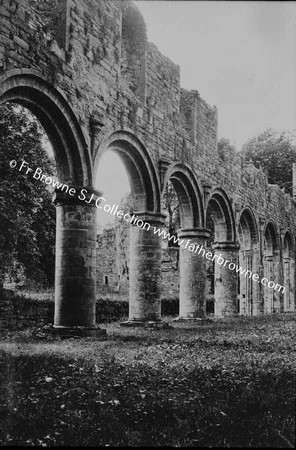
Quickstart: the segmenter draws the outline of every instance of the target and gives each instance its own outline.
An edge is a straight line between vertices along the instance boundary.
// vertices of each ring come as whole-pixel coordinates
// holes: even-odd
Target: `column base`
[[[63,338],[63,339],[75,337],[105,336],[107,334],[105,329],[101,329],[98,327],[85,327],[81,326],[73,327],[55,326],[55,324],[52,329],[52,334],[59,337]]]
[[[122,327],[127,327],[131,328],[134,327],[143,328],[166,329],[171,328],[171,327],[170,323],[161,321],[149,321],[133,320],[130,320],[120,323],[121,328]]]
[[[196,322],[202,324],[207,323],[211,323],[214,321],[210,318],[206,318],[192,317],[181,317],[181,316],[174,319],[173,318],[173,322],[185,322],[183,323],[190,322]]]

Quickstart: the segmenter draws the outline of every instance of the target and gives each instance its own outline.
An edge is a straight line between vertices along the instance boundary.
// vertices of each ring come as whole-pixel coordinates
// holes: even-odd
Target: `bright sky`
[[[219,137],[227,137],[239,149],[246,140],[269,127],[281,130],[296,129],[296,2],[247,2],[205,1],[147,1],[141,0],[136,2],[147,24],[148,39],[156,44],[160,50],[181,67],[181,86],[187,89],[197,89],[202,97],[211,105],[216,105],[218,109]]]
[[[142,14],[147,25],[148,39],[156,44],[160,51],[181,67],[181,86],[187,89],[196,89],[209,105],[216,105],[218,109],[218,129],[219,137],[226,137],[239,149],[247,139],[270,127],[280,131],[296,129],[296,2],[275,2],[177,1],[152,1],[138,0],[136,3]],[[123,193],[129,190],[129,184],[120,160],[112,154],[103,156],[97,179],[97,187],[103,190],[108,201],[118,204]],[[104,224],[111,220],[112,216],[106,213],[98,219]]]

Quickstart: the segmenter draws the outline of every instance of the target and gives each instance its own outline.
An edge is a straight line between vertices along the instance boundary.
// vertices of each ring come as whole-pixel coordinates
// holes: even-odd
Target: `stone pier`
[[[56,207],[56,259],[55,304],[54,327],[59,334],[76,334],[80,328],[80,334],[87,335],[96,333],[98,329],[96,325],[95,307],[96,265],[96,212],[95,202],[100,193],[87,188],[87,193],[83,201],[78,198],[82,187],[70,186],[68,187],[76,190],[76,194],[72,196],[65,192],[56,191],[53,201]]]
[[[228,266],[229,262],[238,265],[239,263],[239,246],[235,243],[226,242],[224,243],[218,243],[213,246],[214,251],[217,256],[215,260],[215,271],[214,275],[215,279],[215,316],[220,317],[237,315],[238,310],[237,306],[238,296],[238,274],[235,269],[231,270]],[[224,262],[220,263],[223,258]]]
[[[205,317],[206,313],[206,255],[209,253],[206,247],[206,240],[210,235],[208,230],[195,228],[193,229],[183,229],[178,232],[178,237],[183,240],[182,244],[180,247],[180,306],[179,319],[193,319]]]
[[[129,320],[121,325],[125,326],[144,326],[148,322],[152,322],[161,324],[161,286],[162,282],[161,275],[161,259],[162,255],[161,246],[161,237],[153,232],[156,229],[161,229],[164,223],[164,216],[160,214],[146,213],[136,213],[136,220],[132,223],[130,231],[130,268],[129,273],[130,289],[129,312]]]

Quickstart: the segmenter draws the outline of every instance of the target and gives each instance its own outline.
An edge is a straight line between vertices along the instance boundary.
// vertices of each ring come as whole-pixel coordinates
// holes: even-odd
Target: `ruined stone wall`
[[[119,283],[117,267],[117,251],[115,233],[115,229],[113,228],[104,229],[104,233],[97,235],[97,265],[96,269],[97,275],[96,277],[97,281],[97,293],[103,295],[110,293],[117,293],[119,289]]]
[[[45,300],[31,299],[16,295],[13,291],[5,290],[0,291],[0,330],[19,330],[27,328],[35,328],[53,324],[54,300]],[[101,299],[96,305],[96,319],[97,323],[103,323],[121,320],[127,317],[128,313],[128,301],[110,301]]]
[[[105,229],[97,238],[97,297],[105,296],[114,298],[118,297],[128,299],[129,293],[129,272],[130,242],[129,225],[125,222],[117,223],[114,227]],[[179,248],[162,248],[162,282],[163,292],[162,297],[167,300],[172,299],[178,299],[179,293]],[[108,284],[106,284],[106,277],[108,277]]]
[[[14,329],[18,328],[20,329],[33,326],[43,326],[52,323],[54,308],[54,302],[51,300],[45,300],[41,301],[29,299],[14,295],[14,291],[4,290],[0,292],[0,329]]]
[[[139,27],[131,28],[135,7],[117,0],[0,0],[1,27],[0,32],[0,88],[6,78],[21,73],[26,77],[32,76],[30,83],[34,85],[33,73],[47,82],[46,93],[55,91],[59,92],[73,111],[83,134],[88,152],[94,161],[102,144],[115,130],[122,130],[136,137],[145,147],[157,171],[157,176],[163,180],[167,168],[178,162],[192,169],[198,182],[205,204],[215,188],[223,189],[230,200],[237,227],[241,211],[247,206],[253,209],[258,228],[262,230],[267,221],[272,219],[280,236],[289,228],[295,241],[296,223],[295,201],[277,186],[268,185],[266,174],[245,162],[241,155],[233,151],[229,151],[219,157],[217,149],[217,110],[201,99],[197,91],[180,90],[178,66],[161,54],[153,44],[148,43],[141,19],[137,13]],[[101,124],[100,132],[94,137],[91,125],[95,120]],[[260,257],[262,262],[263,237],[261,232],[259,245],[261,250]],[[136,41],[137,47],[135,53],[133,45]]]
[[[266,197],[275,195],[270,192],[279,191],[276,195],[288,209],[290,200],[285,197],[278,188],[268,186],[266,178],[258,171],[253,171],[253,176],[248,175],[244,162],[239,154],[231,154],[223,162],[217,153],[217,111],[201,99],[196,91],[188,92],[182,89],[179,104],[179,68],[166,57],[161,54],[154,45],[146,43],[145,103],[141,102],[120,75],[120,56],[124,49],[124,43],[121,36],[121,1],[108,1],[76,0],[59,2],[59,8],[63,7],[68,19],[64,21],[66,29],[61,31],[68,35],[68,48],[54,42],[47,36],[48,24],[48,14],[43,12],[39,2],[31,0],[16,1],[1,0],[1,43],[0,50],[1,74],[12,68],[30,68],[36,70],[65,96],[74,110],[85,132],[85,137],[90,141],[90,129],[89,120],[92,116],[103,115],[105,124],[101,139],[115,127],[122,126],[135,131],[137,135],[147,147],[152,159],[157,163],[161,160],[187,162],[193,166],[201,185],[219,186],[225,189],[235,203],[251,204],[260,215],[272,214],[277,220],[283,215],[272,208],[272,202]],[[58,1],[48,0],[41,4],[53,5],[53,10]],[[295,223],[295,212],[292,217]]]

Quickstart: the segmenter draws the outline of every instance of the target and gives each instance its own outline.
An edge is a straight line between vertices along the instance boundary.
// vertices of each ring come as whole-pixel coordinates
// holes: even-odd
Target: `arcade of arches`
[[[150,230],[131,225],[130,253],[130,300],[129,323],[161,322],[161,238],[152,231],[165,223],[160,201],[164,187],[170,179],[179,198],[181,227],[179,237],[206,248],[209,241],[213,253],[285,287],[284,292],[278,292],[216,263],[213,268],[213,291],[215,316],[239,314],[252,315],[295,310],[295,252],[296,218],[295,200],[275,185],[269,185],[265,174],[243,159],[239,153],[229,151],[221,156],[217,149],[217,109],[208,105],[197,92],[180,89],[180,68],[159,52],[155,45],[148,43],[143,20],[134,3],[121,1],[69,0],[61,2],[57,0],[10,0],[1,6],[0,57],[0,104],[10,101],[23,105],[34,113],[48,134],[55,154],[59,180],[80,192],[83,188],[88,192],[84,201],[57,190],[54,199],[57,212],[55,304],[55,327],[95,329],[96,243],[96,200],[102,194],[93,186],[101,156],[107,151],[114,151],[120,156],[129,175],[136,217],[151,225]],[[207,259],[199,254],[180,247],[180,316],[186,318],[204,317],[206,311]]]

